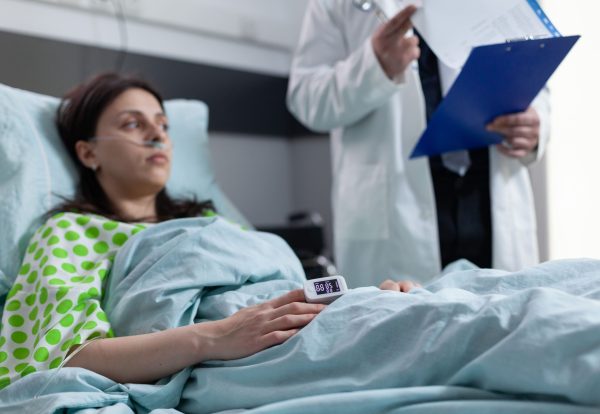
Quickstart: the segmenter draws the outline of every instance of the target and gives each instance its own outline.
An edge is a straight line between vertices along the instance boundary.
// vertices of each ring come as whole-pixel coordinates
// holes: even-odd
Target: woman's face
[[[125,197],[137,197],[157,194],[165,186],[170,174],[170,166],[172,154],[170,139],[167,132],[168,121],[158,100],[149,92],[138,88],[127,90],[120,95],[104,110],[97,123],[95,139],[90,142],[90,149],[93,153],[97,177],[102,186],[108,194],[118,194]],[[153,142],[162,144],[154,147],[146,145]]]

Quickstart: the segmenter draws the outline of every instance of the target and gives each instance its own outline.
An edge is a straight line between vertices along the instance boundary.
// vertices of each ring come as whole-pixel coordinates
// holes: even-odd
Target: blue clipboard
[[[486,131],[486,125],[500,115],[525,111],[581,36],[569,36],[520,41],[475,47],[472,51],[459,76],[431,118],[427,128],[414,148],[410,158],[438,155],[447,152],[484,147],[500,143],[502,139],[499,134]]]

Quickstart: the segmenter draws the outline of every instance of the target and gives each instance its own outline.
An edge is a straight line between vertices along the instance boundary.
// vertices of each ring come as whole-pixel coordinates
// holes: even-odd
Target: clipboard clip
[[[535,40],[544,39],[549,37],[546,35],[540,35],[542,34],[534,35],[530,34],[525,36],[514,38],[506,39],[505,43],[512,43],[520,41]]]
[[[512,46],[509,44],[511,43],[523,41],[534,40],[547,39],[551,38],[546,35],[530,35],[532,34],[524,36],[515,38],[508,39],[504,42],[507,44],[506,49],[507,52],[510,52],[512,50]],[[541,43],[539,47],[544,48],[545,47],[545,43]]]

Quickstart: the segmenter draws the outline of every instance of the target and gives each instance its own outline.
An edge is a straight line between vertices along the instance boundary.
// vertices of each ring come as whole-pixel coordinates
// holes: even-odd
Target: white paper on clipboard
[[[411,19],[414,25],[440,60],[453,69],[462,67],[473,47],[482,45],[502,43],[508,40],[547,37],[558,37],[560,34],[535,0],[419,0],[420,6]],[[416,4],[411,0],[376,0],[380,8],[389,19],[409,4]]]

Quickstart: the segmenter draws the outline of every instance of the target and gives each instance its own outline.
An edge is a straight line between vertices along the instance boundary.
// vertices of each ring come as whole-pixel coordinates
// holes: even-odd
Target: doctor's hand
[[[420,53],[418,37],[414,36],[405,37],[406,33],[413,27],[409,19],[417,9],[411,5],[401,11],[387,22],[379,27],[372,38],[372,46],[379,63],[389,79],[394,80],[403,73],[413,60],[418,59]]]
[[[316,317],[326,306],[321,304],[306,304],[303,290],[294,290],[280,297],[258,305],[248,307],[239,311],[231,316],[222,320],[202,323],[197,324],[199,340],[206,344],[203,360],[211,360],[215,359],[226,360],[241,358],[252,355],[266,348],[283,343]]]
[[[521,158],[526,156],[536,150],[539,142],[540,126],[540,119],[538,113],[530,106],[525,112],[500,116],[487,126],[487,131],[496,132],[503,135],[504,139],[503,143],[497,146],[499,151],[506,156],[517,158]]]
[[[406,293],[416,287],[422,287],[421,285],[415,282],[407,280],[401,281],[394,281],[389,279],[380,284],[379,289],[384,290],[388,290]]]

